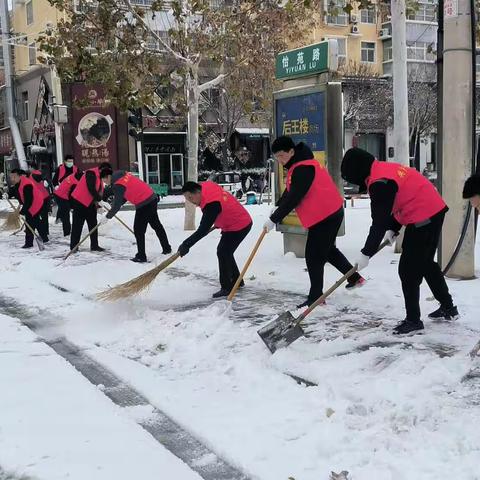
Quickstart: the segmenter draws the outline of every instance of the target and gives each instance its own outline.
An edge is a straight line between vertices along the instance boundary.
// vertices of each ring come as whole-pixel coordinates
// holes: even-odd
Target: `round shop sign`
[[[79,145],[95,148],[99,147],[106,146],[112,132],[111,127],[113,121],[109,115],[106,116],[97,112],[93,112],[85,115],[80,121],[78,125],[78,133],[76,139]]]

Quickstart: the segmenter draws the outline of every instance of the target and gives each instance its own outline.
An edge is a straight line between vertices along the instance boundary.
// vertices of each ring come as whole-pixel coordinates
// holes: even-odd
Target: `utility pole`
[[[56,69],[53,65],[51,68],[52,96],[53,109],[58,105],[62,105],[63,102],[62,99],[61,82],[59,77],[57,74]],[[57,166],[60,166],[63,162],[63,131],[62,124],[57,121],[54,122],[55,128],[55,142],[56,158]]]
[[[393,85],[394,107],[394,161],[409,166],[409,130],[408,107],[407,72],[406,22],[406,7],[405,0],[391,0],[391,9],[392,41],[393,67]]]
[[[20,168],[27,170],[28,168],[20,132],[16,122],[14,93],[13,88],[12,47],[10,43],[10,30],[9,21],[8,0],[0,0],[0,14],[2,37],[2,44],[4,61],[5,81],[6,101],[8,121],[16,152]]]
[[[450,0],[444,2],[443,96],[443,120],[442,143],[442,195],[450,209],[446,217],[442,235],[441,254],[442,268],[450,261],[463,230],[465,234],[462,245],[454,262],[446,274],[452,278],[468,279],[474,277],[474,215],[470,215],[469,223],[465,225],[467,216],[468,202],[462,199],[462,191],[465,179],[472,174],[473,158],[473,129],[472,106],[473,91],[472,58],[474,46],[472,40],[472,14],[470,0]]]

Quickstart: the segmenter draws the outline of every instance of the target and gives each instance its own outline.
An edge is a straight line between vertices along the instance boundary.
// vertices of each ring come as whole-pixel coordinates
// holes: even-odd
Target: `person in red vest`
[[[368,152],[359,148],[352,148],[345,153],[341,168],[342,177],[348,182],[359,186],[361,191],[369,190],[371,204],[372,224],[365,244],[359,255],[357,263],[361,270],[369,264],[369,258],[375,254],[383,238],[388,239],[392,245],[402,225],[406,226],[399,266],[399,271],[406,308],[406,318],[393,330],[396,335],[424,329],[419,303],[421,282],[425,279],[440,307],[428,316],[433,319],[455,319],[458,315],[458,310],[454,304],[440,267],[434,259],[438,244],[445,215],[449,209],[431,182],[413,168],[407,167],[397,163],[378,161]]]
[[[472,207],[480,211],[480,174],[474,174],[466,180],[464,186],[462,195],[464,199],[468,199]]]
[[[62,165],[58,166],[55,172],[53,177],[52,182],[55,187],[61,184],[63,180],[69,176],[69,175],[77,173],[78,169],[74,164],[74,158],[71,154],[66,155]]]
[[[81,178],[71,195],[71,203],[73,211],[73,221],[70,241],[71,251],[77,246],[81,239],[82,231],[86,220],[90,232],[97,224],[97,214],[98,202],[102,201],[103,197],[104,187],[101,178],[101,171],[107,169],[112,173],[111,165],[107,162],[104,162],[97,167],[88,169]],[[90,250],[101,252],[105,249],[98,245],[98,230],[96,229],[90,236]]]
[[[200,184],[193,182],[187,182],[183,185],[182,190],[186,200],[201,208],[202,216],[198,229],[179,246],[178,251],[182,257],[186,255],[192,246],[209,233],[212,226],[221,229],[221,239],[217,248],[219,271],[220,290],[213,294],[213,298],[218,298],[228,296],[240,273],[233,254],[252,228],[252,220],[246,209],[240,204],[238,200],[216,183],[209,180]]]
[[[336,236],[344,218],[343,205],[343,200],[334,182],[326,169],[316,160],[310,148],[303,143],[295,144],[289,136],[280,136],[272,143],[272,153],[281,166],[288,169],[285,192],[278,202],[278,207],[271,215],[264,225],[265,230],[270,231],[294,209],[303,227],[308,230],[307,240],[305,250],[305,258],[310,280],[310,290],[306,301],[298,306],[299,309],[310,305],[323,294],[324,274],[324,266],[328,262],[345,275],[353,267],[336,245]],[[352,288],[362,286],[365,281],[357,272],[349,277],[347,287]]]
[[[20,214],[24,216],[26,222],[32,229],[37,230],[44,244],[49,241],[48,236],[41,221],[40,216],[44,201],[43,196],[35,181],[27,176],[25,171],[20,169],[13,169],[10,174],[10,178],[11,184],[17,187],[17,197],[22,206]],[[29,228],[25,227],[25,243],[22,248],[32,248],[34,237]]]
[[[104,223],[115,216],[125,202],[129,202],[134,205],[136,210],[134,222],[134,231],[137,243],[137,254],[131,259],[133,262],[142,263],[147,262],[145,246],[145,235],[148,223],[155,232],[163,249],[162,254],[169,254],[172,250],[165,230],[159,219],[157,209],[158,197],[150,186],[129,172],[119,170],[112,173],[108,170],[103,170],[101,174],[102,179],[106,185],[112,185],[114,197],[112,208],[99,221],[100,224]]]
[[[70,209],[71,211],[71,194],[82,177],[84,173],[79,169],[77,169],[76,173],[67,176],[54,191],[54,197],[58,207],[57,216],[62,221],[63,232],[64,236],[69,236],[71,232]]]
[[[42,208],[40,214],[40,221],[42,222],[43,228],[47,235],[49,234],[49,222],[48,220],[51,203],[50,197],[50,193],[45,185],[45,180],[43,175],[35,163],[31,163],[30,176],[36,183],[41,193],[43,199],[43,203]]]

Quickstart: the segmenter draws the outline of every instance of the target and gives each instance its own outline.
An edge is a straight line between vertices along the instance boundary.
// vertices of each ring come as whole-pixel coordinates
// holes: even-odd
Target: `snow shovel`
[[[250,265],[260,246],[260,245],[264,238],[267,232],[266,230],[262,229],[262,232],[259,237],[243,268],[240,274],[227,299],[228,301],[232,301],[241,283],[246,272]]]
[[[328,296],[329,296],[352,275],[356,272],[359,266],[355,265],[302,313],[296,318],[288,311],[284,312],[257,332],[272,354],[279,348],[283,348],[288,346],[296,340],[304,335],[304,331],[300,324],[316,307],[324,302]],[[390,244],[387,239],[380,246],[377,253],[386,246]]]
[[[28,228],[33,235],[37,244],[38,248],[41,252],[45,250],[44,244],[42,240],[36,233],[33,228],[29,225],[25,219],[24,217],[23,219],[24,225]],[[16,208],[10,200],[11,199],[7,199],[8,202],[12,208],[16,211]]]
[[[92,233],[98,229],[99,225],[100,224],[97,224],[89,231],[87,235],[86,234],[75,247],[64,257],[64,261],[68,259],[70,255],[71,255],[76,251],[78,250],[79,246],[85,242],[91,235]]]

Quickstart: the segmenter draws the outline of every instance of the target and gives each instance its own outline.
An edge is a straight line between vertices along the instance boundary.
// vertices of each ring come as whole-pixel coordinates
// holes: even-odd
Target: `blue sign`
[[[324,161],[325,145],[325,92],[316,92],[303,95],[276,99],[276,136],[285,135],[292,137],[295,143],[303,142],[311,148],[314,153],[317,153],[316,158],[323,157]],[[317,155],[322,151],[324,155]]]

